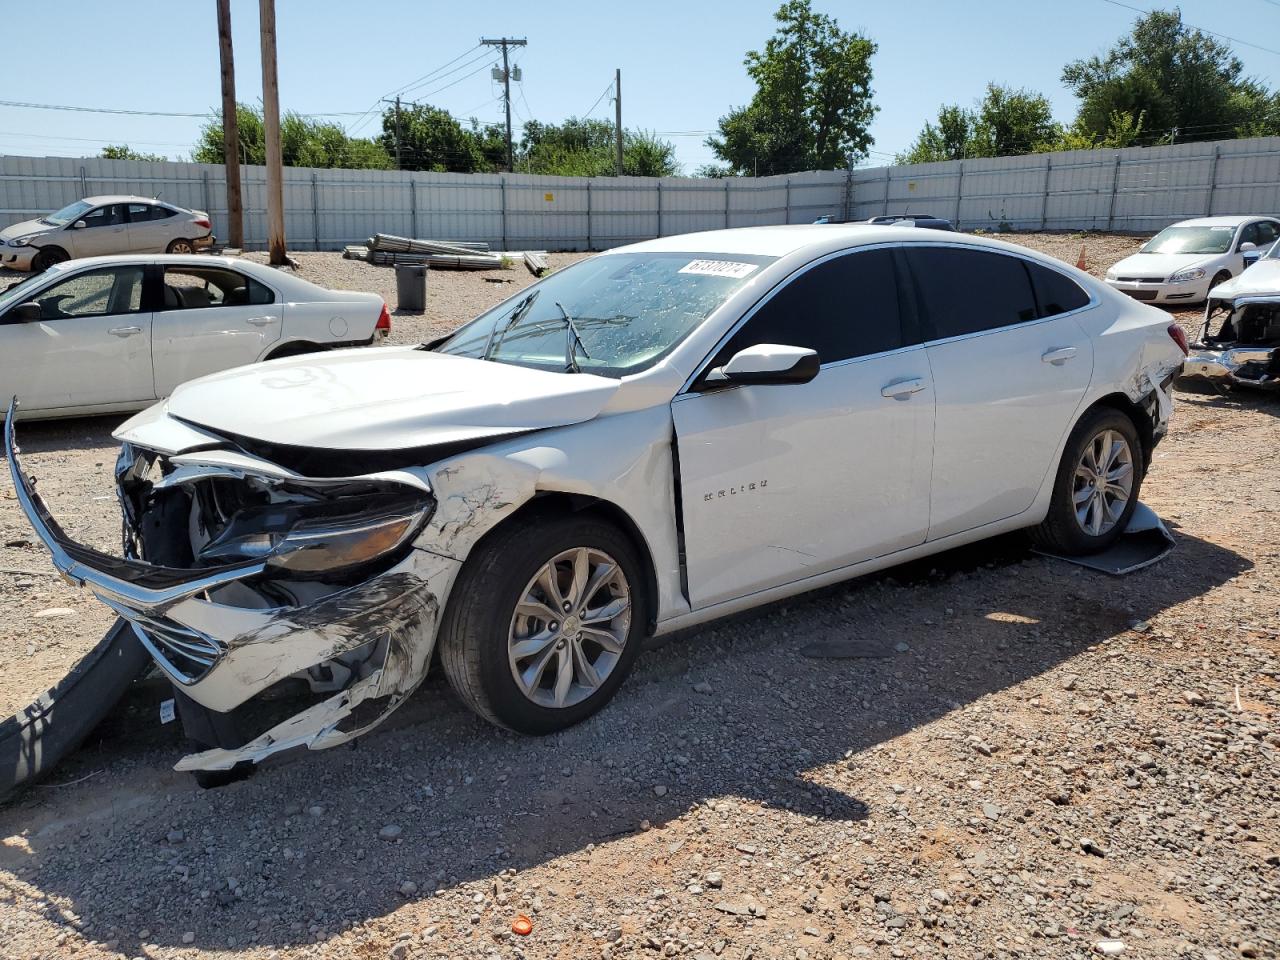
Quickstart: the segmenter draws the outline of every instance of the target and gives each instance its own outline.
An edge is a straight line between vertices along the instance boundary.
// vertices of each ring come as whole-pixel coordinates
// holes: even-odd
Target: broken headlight
[[[218,535],[198,551],[199,560],[205,563],[224,563],[266,558],[269,566],[296,574],[329,573],[357,567],[399,551],[415,537],[430,516],[435,503],[427,498],[371,493],[355,501],[276,503],[241,509]]]

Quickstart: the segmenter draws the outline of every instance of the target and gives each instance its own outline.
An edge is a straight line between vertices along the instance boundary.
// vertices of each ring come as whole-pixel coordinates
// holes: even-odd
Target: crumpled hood
[[[1257,262],[1232,279],[1213,288],[1210,292],[1210,297],[1214,299],[1228,300],[1243,296],[1270,295],[1280,295],[1280,259],[1264,259]]]
[[[1168,278],[1177,271],[1199,266],[1220,255],[1212,254],[1135,254],[1116,263],[1109,271],[1111,276],[1131,276],[1147,278]]]
[[[169,415],[211,431],[292,447],[386,451],[451,443],[587,421],[597,416],[620,387],[617,380],[586,374],[562,374],[431,352],[415,347],[379,347],[302,356],[243,367],[201,378],[178,387],[164,406]],[[154,418],[145,412],[116,431],[122,440]]]
[[[34,234],[42,234],[54,231],[57,227],[42,223],[37,220],[30,220],[11,225],[0,231],[0,241],[7,241],[22,236]]]

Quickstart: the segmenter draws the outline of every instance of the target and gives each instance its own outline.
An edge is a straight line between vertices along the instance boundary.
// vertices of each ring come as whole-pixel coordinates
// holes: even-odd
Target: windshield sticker
[[[1213,232],[1229,232],[1235,229],[1231,226],[1211,226],[1209,229]]]
[[[758,269],[757,264],[730,261],[701,259],[692,261],[677,272],[684,274],[691,274],[723,277],[737,279],[742,279]]]

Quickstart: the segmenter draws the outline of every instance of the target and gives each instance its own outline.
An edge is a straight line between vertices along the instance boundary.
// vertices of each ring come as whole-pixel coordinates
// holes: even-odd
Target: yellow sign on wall
[[[554,202],[554,194],[549,192],[544,194],[544,200],[547,202]]]

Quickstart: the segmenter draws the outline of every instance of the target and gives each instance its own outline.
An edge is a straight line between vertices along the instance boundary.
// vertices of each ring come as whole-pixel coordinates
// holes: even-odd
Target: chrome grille
[[[133,627],[135,634],[160,667],[176,681],[187,684],[194,683],[206,675],[223,655],[224,649],[217,640],[165,617],[149,615],[102,598]]]

